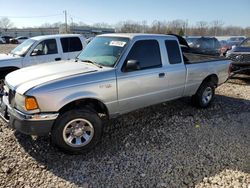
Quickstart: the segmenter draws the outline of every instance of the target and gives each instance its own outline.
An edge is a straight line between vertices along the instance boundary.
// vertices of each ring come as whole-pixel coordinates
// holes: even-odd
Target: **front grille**
[[[249,54],[247,53],[248,54],[243,53],[245,54],[241,53],[233,53],[229,54],[228,58],[235,62],[250,62],[250,52]]]

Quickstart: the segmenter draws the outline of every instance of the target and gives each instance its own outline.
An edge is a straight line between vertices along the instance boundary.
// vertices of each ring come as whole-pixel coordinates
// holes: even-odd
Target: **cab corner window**
[[[139,67],[137,70],[138,70],[161,67],[162,65],[161,59],[160,48],[157,40],[142,40],[135,42],[128,55],[126,61],[126,65],[128,61],[133,62],[131,61],[135,61],[137,62]],[[126,71],[126,68],[123,68],[123,71]]]
[[[171,64],[178,64],[182,62],[179,46],[177,42],[178,41],[172,40],[167,40],[166,39],[165,44],[167,50],[169,62]]]

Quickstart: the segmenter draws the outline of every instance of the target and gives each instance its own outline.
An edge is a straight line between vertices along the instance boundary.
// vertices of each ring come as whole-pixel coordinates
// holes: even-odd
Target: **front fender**
[[[61,100],[60,100],[59,104],[58,108],[59,107],[57,111],[59,111],[61,108],[70,103],[78,100],[90,99],[94,99],[99,101],[103,103],[104,104],[105,104],[104,101],[100,100],[100,97],[96,94],[92,92],[88,92],[84,91],[85,92],[79,92],[69,95],[65,97]]]

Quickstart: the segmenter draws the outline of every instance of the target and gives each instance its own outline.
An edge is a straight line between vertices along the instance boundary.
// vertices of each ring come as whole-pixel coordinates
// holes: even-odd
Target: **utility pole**
[[[68,33],[67,22],[67,11],[66,10],[64,11],[63,12],[65,16],[65,27],[66,33]]]
[[[72,16],[71,19],[71,33],[74,29],[74,24]]]
[[[187,36],[187,32],[188,24],[188,18],[185,22],[185,29],[184,33],[185,31],[185,36]]]

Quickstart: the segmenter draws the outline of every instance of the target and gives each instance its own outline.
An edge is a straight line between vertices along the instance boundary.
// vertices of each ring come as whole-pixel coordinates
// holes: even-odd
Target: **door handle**
[[[165,77],[165,73],[159,73],[159,78]]]
[[[55,61],[60,61],[62,59],[60,58],[55,58]]]

